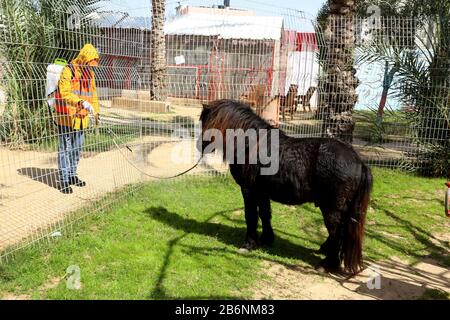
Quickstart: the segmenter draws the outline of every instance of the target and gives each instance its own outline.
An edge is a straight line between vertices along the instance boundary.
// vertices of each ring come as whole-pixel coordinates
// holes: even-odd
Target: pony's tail
[[[348,212],[348,222],[344,232],[345,232],[342,251],[344,266],[345,270],[354,274],[358,273],[363,267],[362,247],[364,234],[364,228],[366,213],[370,199],[370,195],[372,187],[372,176],[369,168],[364,164],[362,164],[362,172],[359,187],[354,196],[352,204]]]

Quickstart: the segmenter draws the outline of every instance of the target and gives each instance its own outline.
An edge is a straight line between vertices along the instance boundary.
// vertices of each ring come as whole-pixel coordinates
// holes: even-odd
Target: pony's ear
[[[209,107],[209,105],[205,103],[202,103],[203,109],[208,109]]]

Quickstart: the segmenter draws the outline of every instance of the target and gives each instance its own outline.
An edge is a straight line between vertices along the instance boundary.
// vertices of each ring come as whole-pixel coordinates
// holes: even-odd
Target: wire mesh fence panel
[[[368,160],[372,164],[394,168],[401,168],[420,171],[424,173],[441,176],[450,174],[449,157],[450,126],[449,117],[450,80],[448,76],[450,56],[448,48],[448,37],[442,36],[449,31],[447,27],[437,24],[435,20],[398,17],[378,17],[375,24],[369,25],[372,19],[355,19],[355,43],[354,55],[356,74],[358,85],[356,89],[358,96],[354,114],[355,127],[353,143]]]
[[[81,3],[72,1],[61,2],[39,1],[1,1],[1,21],[0,33],[1,41],[2,88],[6,94],[0,129],[1,147],[1,163],[0,250],[6,253],[40,239],[60,226],[62,220],[83,207],[97,200],[107,192],[113,191],[128,183],[136,181],[138,177],[128,173],[123,165],[113,165],[114,154],[112,144],[104,126],[97,125],[95,119],[90,119],[91,124],[88,128],[87,121],[71,116],[69,106],[61,104],[49,108],[47,100],[47,81],[48,71],[57,57],[72,62],[86,43],[98,43],[105,39],[99,30],[88,23],[87,16],[93,13],[94,1],[82,3],[84,12],[78,9]],[[92,88],[84,89],[85,85],[81,84],[76,88],[74,79],[84,79],[74,74],[66,80],[68,92],[63,93],[71,99],[75,90],[84,91],[83,97],[97,109],[95,113],[102,114],[104,94]],[[77,174],[87,180],[87,186],[70,196],[60,192],[62,179],[68,179],[76,174],[74,166],[81,155],[81,159]],[[121,139],[130,140],[140,138],[140,128],[131,123],[124,128]],[[88,86],[101,85],[104,70],[102,66],[108,57],[102,56],[98,69],[94,71],[95,80],[89,81]],[[84,126],[84,132],[76,132],[63,125],[66,120],[75,121]],[[79,66],[83,64],[79,59],[71,64],[75,72],[92,72]],[[118,65],[114,68],[117,73],[123,73],[124,65]],[[104,199],[99,208],[107,203],[112,199]],[[84,140],[83,151],[80,155],[80,146]],[[107,116],[100,121],[109,122]]]
[[[63,227],[92,212],[97,212],[117,199],[116,190],[133,191],[141,182],[149,179],[148,174],[162,177],[175,174],[189,167],[190,163],[171,163],[175,145],[183,139],[173,139],[174,128],[193,124],[189,115],[172,117],[174,112],[167,101],[151,101],[148,89],[151,47],[149,43],[152,7],[148,1],[141,1],[145,11],[144,18],[137,18],[109,8],[114,7],[129,11],[123,1],[106,2],[93,0],[71,1],[56,1],[2,0],[0,10],[0,55],[2,100],[1,105],[0,146],[0,257],[4,258],[17,249],[52,235]],[[54,59],[65,59],[66,63]],[[54,90],[48,91],[53,84]]]
[[[222,98],[241,100],[272,125],[295,137],[320,137],[348,133],[355,148],[370,164],[394,168],[425,169],[434,172],[448,169],[449,135],[449,63],[442,29],[437,23],[383,16],[374,24],[372,19],[357,17],[347,20],[331,17],[328,26],[321,26],[308,14],[286,8],[270,6],[253,0],[241,0],[237,9],[216,5],[216,1],[184,1],[182,5],[167,0],[165,10],[151,7],[151,1],[143,0],[130,6],[126,1],[72,0],[0,0],[0,257],[48,236],[88,214],[100,210],[117,199],[117,190],[133,191],[152,176],[168,177],[184,171],[196,162],[195,136],[203,103]],[[227,171],[218,154],[206,157],[191,174],[222,174]],[[84,188],[71,184],[72,193],[61,192],[61,185],[75,175],[86,182]],[[49,72],[53,70],[64,71],[53,78],[54,92],[49,92]],[[82,99],[94,107],[91,113],[81,114]],[[163,19],[165,32],[152,31],[152,25],[158,25]],[[88,44],[88,57],[80,58],[80,52]],[[55,63],[56,58],[67,60],[67,65]],[[90,64],[96,53],[100,59]]]

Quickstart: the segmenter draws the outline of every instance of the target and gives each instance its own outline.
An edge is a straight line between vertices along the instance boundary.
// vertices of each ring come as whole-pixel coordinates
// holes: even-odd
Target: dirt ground
[[[271,299],[342,300],[392,300],[417,299],[422,297],[427,289],[435,289],[450,293],[450,270],[437,264],[434,260],[425,260],[413,265],[394,257],[390,261],[367,263],[368,267],[355,277],[347,278],[343,276],[331,274],[327,275],[310,267],[292,266],[271,262],[265,262],[266,273],[270,279],[259,282],[254,294],[253,299]]]
[[[151,180],[146,174],[165,177],[177,174],[191,167],[195,162],[193,157],[184,162],[171,160],[173,156],[180,157],[194,150],[195,144],[192,140],[177,142],[171,142],[161,137],[145,137],[129,143],[133,147],[133,152],[129,152],[126,148],[120,149],[114,148],[110,151],[98,153],[84,153],[79,165],[78,175],[87,182],[87,186],[83,188],[73,187],[75,193],[68,195],[62,194],[57,188],[58,177],[56,152],[16,151],[5,149],[0,149],[0,213],[0,251],[12,245],[16,245],[22,240],[32,241],[47,234],[44,230],[53,225],[57,229],[59,222],[75,211],[126,185]],[[217,160],[213,161],[214,157],[208,157],[205,164],[194,169],[188,174],[194,174],[208,170],[227,170]],[[108,203],[107,198],[102,204]]]

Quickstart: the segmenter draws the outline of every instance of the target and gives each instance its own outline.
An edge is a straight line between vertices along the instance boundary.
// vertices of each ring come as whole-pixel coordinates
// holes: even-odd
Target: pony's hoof
[[[238,253],[245,254],[249,253],[251,251],[246,248],[242,247],[238,249]]]
[[[239,250],[241,252],[248,252],[253,250],[257,248],[258,246],[256,241],[252,239],[249,239],[243,244]]]
[[[330,261],[330,260],[326,258],[320,261],[318,271],[332,273],[341,273],[340,263],[337,261]]]
[[[319,249],[315,250],[314,251],[315,254],[325,254],[324,250],[321,246]]]
[[[274,240],[274,234],[273,232],[271,233],[262,233],[260,240],[262,245],[267,246],[269,246],[273,244]]]
[[[319,249],[315,251],[315,253],[320,254],[326,255],[327,253],[327,248],[322,245]]]
[[[326,241],[321,245],[319,249],[315,251],[318,255],[319,254],[327,255],[327,254],[329,250],[329,244],[328,240]]]
[[[316,267],[316,271],[320,273],[327,273],[326,269],[323,267],[319,265],[319,266]]]

